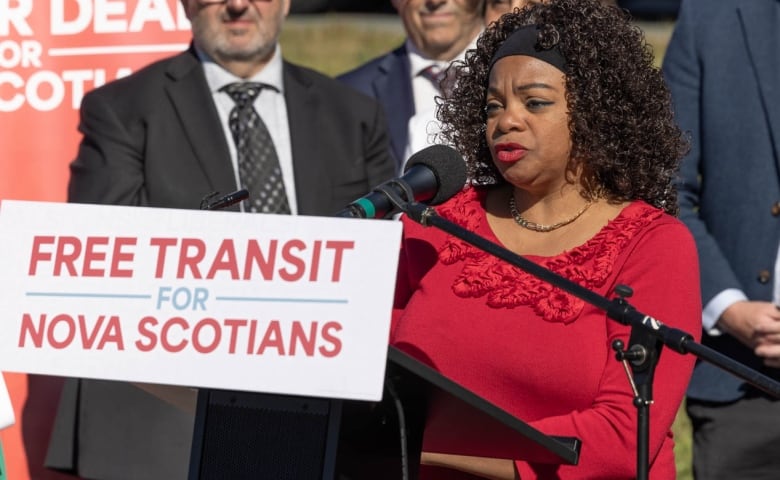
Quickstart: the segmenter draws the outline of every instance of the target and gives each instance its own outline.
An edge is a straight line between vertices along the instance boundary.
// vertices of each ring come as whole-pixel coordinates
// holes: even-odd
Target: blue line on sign
[[[239,297],[217,296],[215,300],[228,301],[251,302],[265,302],[288,303],[328,303],[332,304],[336,303],[341,304],[345,304],[349,301],[345,299],[322,299],[300,298],[284,298],[262,297]]]
[[[120,294],[98,293],[83,293],[61,292],[26,292],[26,296],[37,297],[56,297],[79,298],[114,298],[137,299],[151,299],[153,296],[146,294]]]

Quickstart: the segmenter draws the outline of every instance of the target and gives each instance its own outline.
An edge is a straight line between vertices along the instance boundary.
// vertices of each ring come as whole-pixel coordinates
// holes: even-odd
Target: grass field
[[[282,33],[281,42],[286,58],[297,63],[311,67],[329,75],[335,76],[352,68],[401,44],[404,38],[403,30],[396,15],[390,14],[369,15],[365,14],[330,14],[300,15],[291,16],[286,24]],[[659,63],[665,51],[666,46],[673,24],[670,20],[660,22],[638,22],[639,27],[644,30],[649,43],[653,48]]]
[[[675,455],[677,474],[677,480],[693,480],[691,461],[692,448],[691,429],[690,421],[687,416],[683,408],[681,408],[673,426],[673,430],[675,437]]]
[[[332,76],[342,73],[362,63],[399,45],[404,37],[400,22],[395,15],[371,15],[319,14],[291,16],[285,26],[281,40],[283,51],[288,59],[297,63],[311,67]],[[678,480],[692,480],[690,461],[691,450],[690,422],[682,409],[673,427],[676,442],[675,453],[677,464]],[[673,25],[669,20],[664,22],[643,22],[637,23],[643,30],[656,56],[656,62],[659,66]],[[650,418],[654,413],[651,406]]]
[[[405,38],[398,18],[394,15],[381,14],[375,15],[341,14],[291,15],[282,32],[281,43],[285,57],[292,61],[315,69],[332,76],[342,73],[401,44]]]

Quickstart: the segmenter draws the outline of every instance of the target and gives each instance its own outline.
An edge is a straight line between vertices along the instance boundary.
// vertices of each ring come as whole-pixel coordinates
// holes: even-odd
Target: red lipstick
[[[527,149],[522,145],[515,143],[497,143],[494,147],[495,154],[498,161],[506,163],[513,163],[522,159],[527,152]]]

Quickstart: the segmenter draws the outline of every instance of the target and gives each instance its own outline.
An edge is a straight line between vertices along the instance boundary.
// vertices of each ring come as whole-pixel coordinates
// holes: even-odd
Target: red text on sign
[[[132,248],[137,244],[137,237],[124,237],[90,236],[83,239],[75,236],[35,236],[33,239],[28,274],[34,277],[39,271],[39,267],[45,264],[48,268],[45,273],[55,276],[128,278],[133,276],[133,270],[126,265],[134,260],[134,252]]]

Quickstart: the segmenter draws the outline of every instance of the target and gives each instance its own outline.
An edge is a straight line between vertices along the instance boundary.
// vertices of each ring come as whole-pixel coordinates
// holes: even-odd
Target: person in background
[[[197,209],[210,192],[225,194],[246,187],[251,198],[240,207],[243,211],[330,216],[395,174],[395,166],[389,151],[387,128],[380,104],[333,79],[283,60],[278,40],[291,0],[182,0],[182,4],[192,25],[193,41],[190,49],[88,93],[82,101],[79,130],[83,135],[76,158],[72,163],[67,199],[72,202]],[[118,479],[171,480],[187,478],[193,429],[193,415],[128,383],[71,379],[64,387],[46,465],[91,479]]]
[[[484,22],[486,26],[497,20],[502,15],[506,13],[511,12],[516,8],[521,8],[528,4],[533,2],[533,0],[486,0],[484,7]]]
[[[677,212],[674,180],[687,145],[672,116],[670,96],[643,35],[624,11],[593,0],[550,0],[504,16],[489,26],[477,42],[478,48],[454,67],[459,79],[451,96],[445,98],[438,112],[443,137],[464,155],[472,184],[436,209],[440,216],[602,296],[613,298],[619,284],[634,289],[628,301],[638,310],[698,338],[700,309],[697,255],[691,232],[674,216]],[[474,456],[437,452],[435,432],[429,429],[423,441],[421,479],[624,479],[637,477],[637,414],[631,384],[611,345],[619,339],[627,346],[631,328],[607,317],[605,312],[440,230],[425,228],[402,216],[404,228],[390,343],[546,435],[580,438],[582,444],[578,466],[537,463],[521,455],[509,461],[486,434],[456,440],[463,451],[482,451]],[[657,363],[648,442],[650,478],[667,479],[676,477],[671,428],[690,378],[695,358],[665,350]]]
[[[690,135],[692,148],[682,164],[679,186],[680,219],[689,227],[696,241],[701,269],[703,344],[747,366],[776,379],[780,379],[780,285],[778,251],[780,244],[780,94],[777,68],[780,63],[780,0],[684,0],[661,67],[672,94],[677,124]],[[686,407],[693,426],[693,468],[697,480],[728,479],[780,479],[780,458],[775,450],[780,440],[780,402],[710,363],[697,363],[687,395]]]
[[[467,49],[474,46],[474,42],[483,28],[483,0],[391,0],[401,19],[407,38],[403,45],[338,77],[341,81],[378,100],[382,105],[388,121],[391,146],[399,171],[410,155],[431,144],[435,139],[435,97],[446,94],[442,89],[448,87],[454,80],[445,72],[453,60],[462,58]]]
[[[484,22],[487,25],[497,20],[502,15],[512,11],[517,8],[521,8],[530,3],[537,3],[545,0],[486,0],[484,8]],[[602,0],[603,3],[607,5],[615,5],[617,0]]]

